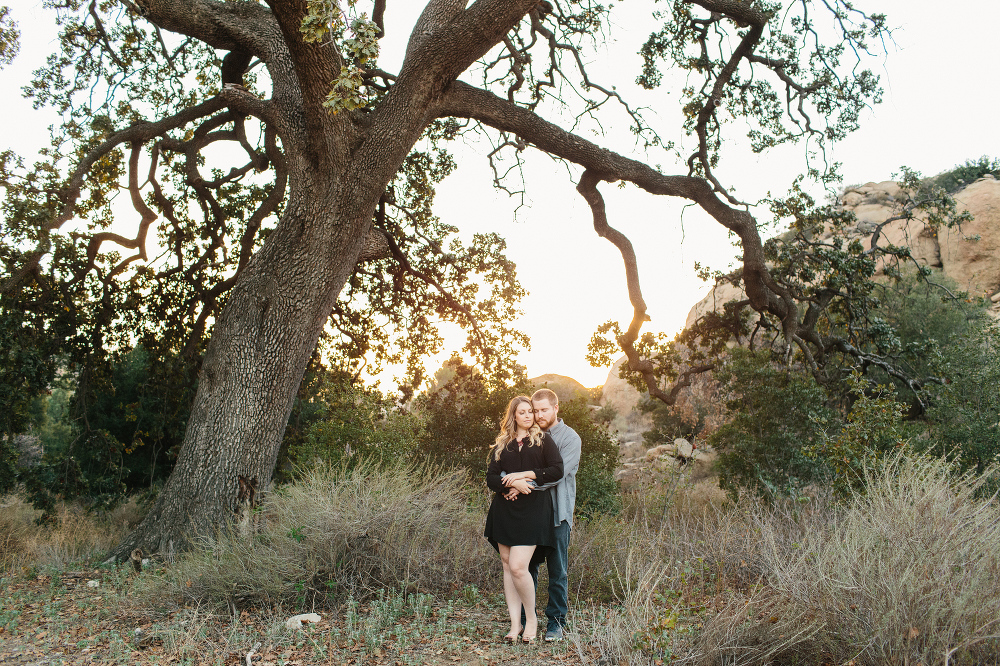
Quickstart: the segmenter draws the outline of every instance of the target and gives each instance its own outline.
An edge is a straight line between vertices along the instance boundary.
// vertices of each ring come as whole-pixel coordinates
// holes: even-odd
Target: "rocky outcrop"
[[[649,414],[640,412],[636,408],[643,396],[635,388],[619,377],[620,368],[626,361],[626,356],[621,356],[612,367],[602,390],[600,404],[602,408],[611,408],[614,412],[614,416],[609,425],[609,430],[617,437],[623,454],[627,457],[640,454],[645,451],[643,435],[652,425],[652,419]]]
[[[636,456],[628,456],[623,454],[623,458],[615,475],[616,479],[625,484],[652,477],[672,476],[679,470],[691,471],[695,468],[708,469],[714,460],[714,453],[707,447],[697,448],[686,439],[678,438],[671,443],[658,445]]]
[[[988,176],[969,185],[954,195],[959,211],[969,211],[974,220],[958,228],[934,228],[921,219],[894,221],[883,228],[884,239],[879,243],[910,247],[913,257],[920,263],[939,270],[960,288],[974,296],[988,297],[992,300],[991,314],[1000,317],[1000,181]],[[847,189],[841,197],[841,205],[856,216],[857,222],[853,233],[870,243],[870,231],[895,213],[894,205],[903,195],[899,185],[891,180],[878,183],[871,183]],[[721,308],[724,303],[744,296],[742,290],[725,283],[716,287],[690,310],[685,326],[689,326],[706,313]]]
[[[974,219],[960,228],[935,228],[925,224],[924,219],[894,222],[884,228],[886,241],[895,245],[908,246],[916,260],[928,266],[939,269],[961,289],[973,295],[991,296],[1000,291],[1000,182],[989,176],[969,185],[954,195],[959,211],[968,211]],[[857,216],[857,233],[866,233],[893,214],[893,204],[902,194],[898,185],[890,180],[882,183],[871,183],[847,190],[842,197],[842,206]]]

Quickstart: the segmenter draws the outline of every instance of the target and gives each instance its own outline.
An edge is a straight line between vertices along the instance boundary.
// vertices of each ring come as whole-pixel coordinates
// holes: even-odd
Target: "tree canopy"
[[[587,73],[588,54],[605,45],[611,7],[587,0],[428,0],[409,35],[386,33],[384,18],[394,8],[383,0],[295,0],[286,2],[129,0],[85,3],[50,3],[60,27],[59,48],[25,91],[37,105],[55,107],[62,119],[34,166],[5,152],[0,181],[5,185],[2,299],[4,313],[25,313],[16,331],[57,341],[84,375],[111,351],[142,344],[152,358],[189,358],[200,379],[176,469],[141,527],[122,548],[171,549],[192,532],[215,525],[234,507],[237,477],[269,480],[298,386],[321,335],[327,335],[349,373],[371,363],[404,362],[410,387],[422,379],[422,358],[440,344],[436,321],[456,320],[469,331],[468,348],[491,377],[510,377],[516,347],[527,342],[507,317],[523,293],[498,235],[481,235],[464,244],[432,211],[435,184],[454,168],[447,143],[471,131],[488,134],[497,148],[488,155],[502,185],[501,156],[518,161],[529,147],[563,161],[593,213],[595,231],[622,251],[634,319],[614,340],[652,393],[668,399],[653,349],[637,340],[647,318],[631,242],[611,225],[599,187],[603,182],[630,182],[648,194],[678,198],[698,206],[738,238],[744,255],[738,277],[749,306],[779,331],[784,344],[815,356],[816,313],[833,302],[783,275],[815,269],[789,254],[776,272],[768,268],[782,247],[763,244],[756,219],[717,173],[732,132],[743,131],[755,152],[798,141],[806,147],[806,177],[831,184],[838,169],[824,157],[826,147],[857,127],[860,111],[880,98],[878,79],[864,63],[889,35],[885,15],[861,12],[852,2],[691,0],[650,4],[657,28],[640,48],[643,71],[622,73],[650,89],[672,82],[665,69],[683,72],[681,126],[658,127],[618,92],[614,81],[598,82]],[[640,149],[632,156],[610,151],[582,133],[615,117],[627,119]],[[397,72],[380,70],[377,55],[388,39],[405,41],[405,56]],[[134,231],[123,235],[115,194],[127,194]],[[791,214],[807,208],[797,194],[772,205]],[[682,167],[673,175],[655,165],[679,157]],[[694,149],[679,153],[683,137],[693,140]]]

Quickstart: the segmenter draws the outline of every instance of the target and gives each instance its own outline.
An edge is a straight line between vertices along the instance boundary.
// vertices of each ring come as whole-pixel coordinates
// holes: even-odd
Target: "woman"
[[[537,635],[537,617],[535,613],[535,588],[528,567],[537,547],[551,547],[555,545],[553,509],[549,492],[535,487],[559,480],[563,474],[562,458],[554,441],[535,424],[531,401],[524,395],[511,400],[504,415],[501,430],[491,448],[487,473],[487,485],[495,493],[487,518],[484,535],[501,554],[504,576],[504,592],[511,623],[510,631],[503,639],[507,641],[531,643]],[[522,605],[526,615],[525,627],[520,628]]]

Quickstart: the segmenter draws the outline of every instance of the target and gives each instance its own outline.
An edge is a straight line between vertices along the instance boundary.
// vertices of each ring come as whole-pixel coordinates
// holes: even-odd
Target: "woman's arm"
[[[502,479],[507,477],[501,477],[502,470],[500,461],[496,459],[495,452],[492,448],[489,455],[489,462],[487,470],[486,480],[488,488],[495,492],[504,492],[506,489]]]

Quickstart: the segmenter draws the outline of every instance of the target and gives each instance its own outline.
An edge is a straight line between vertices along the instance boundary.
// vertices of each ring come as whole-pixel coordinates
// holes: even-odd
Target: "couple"
[[[543,560],[547,562],[549,580],[546,641],[561,641],[568,607],[568,586],[567,582],[568,548],[576,495],[576,476],[581,454],[581,438],[558,417],[558,396],[550,389],[539,389],[531,397],[519,396],[511,400],[502,419],[501,430],[490,452],[486,483],[495,494],[488,513],[484,535],[501,555],[504,575],[504,591],[511,624],[510,632],[503,638],[510,642],[531,642],[537,637],[537,620],[535,602],[539,565]]]

